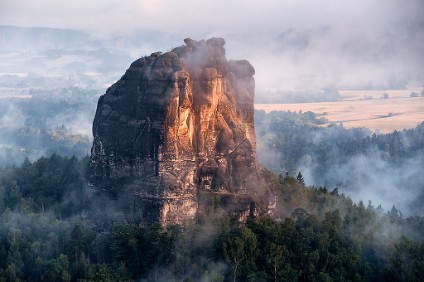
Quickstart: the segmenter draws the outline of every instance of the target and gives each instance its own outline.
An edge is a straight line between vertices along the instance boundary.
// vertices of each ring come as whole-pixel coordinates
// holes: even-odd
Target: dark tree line
[[[345,163],[354,156],[361,154],[367,155],[371,153],[381,156],[389,163],[400,166],[406,161],[419,155],[424,155],[424,122],[415,128],[386,134],[376,134],[365,128],[357,128],[347,129],[337,123],[326,127],[319,126],[325,123],[325,119],[311,112],[302,113],[278,111],[267,114],[263,111],[255,111],[255,124],[257,132],[258,141],[263,147],[258,153],[265,165],[275,171],[288,170],[290,175],[294,175],[300,166],[307,166],[314,167],[314,178],[320,179],[320,175],[325,175],[333,166]],[[271,155],[266,153],[271,150]]]
[[[422,281],[424,273],[424,220],[420,217],[403,218],[401,212],[394,207],[387,213],[372,204],[354,203],[335,189],[330,192],[324,187],[306,187],[295,178],[266,172],[266,177],[277,188],[278,206],[275,218],[250,218],[246,224],[239,223],[237,219],[222,213],[217,205],[208,209],[196,225],[173,226],[164,231],[159,225],[142,227],[123,221],[115,221],[108,225],[99,225],[87,215],[89,199],[84,202],[87,159],[68,158],[53,155],[48,158],[42,158],[33,163],[26,161],[19,167],[7,167],[0,170],[0,281]],[[203,197],[216,197],[207,193]]]
[[[0,111],[7,121],[0,124],[0,129],[2,133],[0,137],[0,166],[11,165],[19,165],[26,157],[33,161],[44,155],[50,155],[55,152],[60,152],[61,155],[72,157],[74,155],[81,158],[85,156],[89,151],[91,146],[90,137],[79,132],[75,132],[75,127],[81,128],[82,124],[86,120],[91,120],[93,114],[95,109],[99,93],[95,90],[82,89],[77,87],[70,87],[47,90],[31,89],[28,92],[33,96],[27,99],[11,98],[0,99]]]

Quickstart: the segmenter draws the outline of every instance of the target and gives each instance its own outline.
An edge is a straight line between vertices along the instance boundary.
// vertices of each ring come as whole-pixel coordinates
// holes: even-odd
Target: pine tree
[[[300,184],[305,185],[304,179],[303,176],[299,170],[299,172],[297,176],[297,180]]]

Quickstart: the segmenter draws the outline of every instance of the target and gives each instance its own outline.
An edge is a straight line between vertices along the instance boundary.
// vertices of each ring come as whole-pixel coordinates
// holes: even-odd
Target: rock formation
[[[255,196],[261,183],[256,163],[254,119],[254,69],[248,61],[227,61],[224,47],[225,41],[219,37],[204,41],[184,40],[186,44],[166,53],[154,53],[133,62],[122,78],[108,89],[99,100],[93,126],[94,139],[90,164],[90,183],[98,189],[106,190],[115,198],[125,198],[127,208],[136,219],[145,224],[158,221],[165,226],[195,219],[199,209],[198,192],[205,191],[222,195],[225,199],[222,208],[228,212],[237,212],[241,215],[256,209]]]

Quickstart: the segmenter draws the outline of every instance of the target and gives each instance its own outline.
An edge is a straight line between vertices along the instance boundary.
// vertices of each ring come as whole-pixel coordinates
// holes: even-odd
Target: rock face
[[[254,119],[254,69],[248,61],[227,61],[224,47],[225,41],[220,38],[213,38],[206,41],[185,40],[185,45],[164,54],[156,53],[133,62],[122,78],[107,90],[106,94],[100,97],[93,125],[94,140],[91,154],[90,171],[90,181],[97,189],[106,190],[115,198],[125,198],[126,207],[133,217],[143,224],[160,222],[165,226],[195,219],[199,209],[198,192],[203,191],[219,194],[226,198],[222,208],[228,212],[253,212],[255,204],[253,199],[261,182],[256,163]]]

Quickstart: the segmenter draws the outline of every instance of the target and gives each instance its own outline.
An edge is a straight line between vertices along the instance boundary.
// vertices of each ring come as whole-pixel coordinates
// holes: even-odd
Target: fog
[[[423,206],[420,204],[424,198],[424,177],[421,172],[421,169],[424,165],[424,155],[420,154],[413,158],[408,160],[401,166],[390,164],[380,155],[375,153],[359,154],[349,159],[348,162],[342,165],[335,165],[328,170],[325,175],[314,177],[310,166],[301,166],[299,169],[303,174],[307,184],[322,184],[326,183],[333,187],[338,187],[339,191],[351,197],[354,202],[363,201],[366,205],[370,200],[374,206],[381,205],[384,210],[388,211],[394,206],[402,212],[404,216],[418,215],[422,216],[424,212]]]
[[[388,211],[394,206],[406,216],[418,215],[422,216],[424,212],[423,206],[419,203],[424,199],[424,178],[421,171],[424,166],[424,151],[423,134],[424,124],[420,124],[415,128],[389,134],[376,134],[364,128],[347,129],[339,125],[319,126],[320,122],[313,113],[273,112],[266,114],[262,111],[255,111],[255,124],[257,135],[257,153],[259,161],[275,172],[284,174],[284,170],[294,177],[301,172],[307,185],[320,186],[326,186],[329,191],[338,188],[339,192],[351,197],[354,202],[363,201],[366,205],[370,199],[375,207],[381,205],[384,210]]]
[[[0,93],[6,96],[33,95],[27,104],[39,107],[38,98],[44,108],[36,113],[25,111],[15,102],[1,101],[3,105],[0,117],[0,127],[10,132],[29,125],[46,129],[52,129],[64,125],[71,133],[91,139],[91,125],[97,98],[123,74],[133,60],[156,51],[168,51],[183,44],[183,38],[201,39],[217,36],[226,38],[227,59],[248,59],[255,68],[256,92],[257,101],[275,102],[279,95],[298,96],[308,100],[307,93],[313,93],[313,100],[319,99],[319,93],[331,93],[321,99],[338,99],[336,90],[349,89],[395,89],[424,84],[424,4],[421,0],[403,1],[394,0],[350,1],[269,1],[258,3],[235,0],[222,3],[210,0],[201,2],[191,1],[166,2],[162,0],[144,1],[76,1],[61,3],[52,0],[32,1],[17,0],[11,1],[0,0],[0,25],[26,27],[28,28],[4,27],[0,29],[1,56],[0,71]],[[414,178],[408,175],[414,173],[418,185],[422,182],[417,169],[417,160],[412,160],[400,171],[380,162],[381,156],[360,155],[334,170],[334,174],[324,176],[329,180],[351,179],[345,185],[349,190],[353,182],[361,191],[355,199],[379,199],[386,208],[403,194],[398,184]],[[399,204],[399,208],[407,207],[416,197],[409,193],[410,198]],[[13,137],[0,139],[2,144],[13,143]],[[379,170],[373,175],[369,175],[369,167]],[[303,169],[308,181],[308,166]],[[312,184],[321,180],[309,179]],[[45,152],[45,148],[33,157]],[[387,189],[393,192],[385,196]],[[348,175],[363,175],[353,178]],[[90,91],[88,96],[81,94]]]
[[[111,0],[103,1],[74,1],[65,3],[50,0],[34,1],[9,1],[1,0],[0,24],[5,25],[53,27],[82,30],[96,37],[118,43],[135,57],[146,55],[151,51],[165,51],[182,44],[182,39],[188,37],[199,39],[217,36],[226,38],[228,58],[250,60],[256,69],[257,93],[263,94],[273,90],[320,89],[331,87],[338,89],[402,88],[410,83],[423,85],[424,37],[424,3],[420,0],[402,1],[398,0],[346,1],[325,0],[313,1],[267,1],[259,3],[234,0],[223,3],[209,0],[200,2],[193,1],[133,0],[121,2]]]

